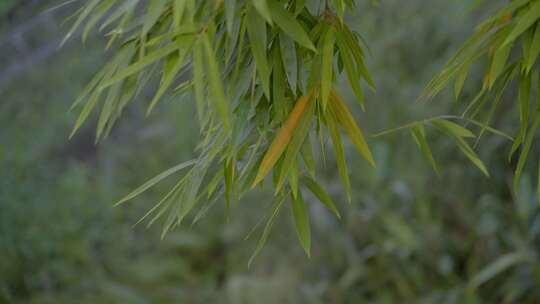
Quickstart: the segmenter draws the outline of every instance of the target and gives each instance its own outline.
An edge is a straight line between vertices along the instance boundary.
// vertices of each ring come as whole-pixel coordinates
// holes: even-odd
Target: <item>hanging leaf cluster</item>
[[[518,93],[512,106],[519,114],[519,130],[514,137],[508,155],[509,161],[519,150],[514,179],[514,186],[516,190],[521,175],[527,161],[529,153],[540,124],[540,83],[538,58],[540,53],[540,1],[534,0],[516,0],[508,2],[494,14],[479,25],[474,33],[448,62],[443,69],[428,85],[422,97],[426,99],[432,98],[448,85],[453,82],[456,99],[460,96],[462,89],[471,69],[476,62],[485,62],[483,72],[483,81],[479,91],[473,99],[469,101],[461,117],[466,122],[475,122],[479,127],[479,137],[487,130],[492,130],[489,126],[494,116],[501,107],[504,93],[512,87],[516,87]]]
[[[163,217],[163,234],[186,219],[189,214],[195,223],[218,201],[223,198],[227,208],[231,207],[250,189],[268,182],[275,193],[275,200],[256,252],[262,248],[273,222],[283,205],[288,202],[300,242],[306,253],[310,255],[310,230],[308,210],[302,191],[312,192],[329,211],[340,217],[338,210],[330,197],[318,182],[314,149],[324,149],[329,134],[342,182],[350,199],[351,189],[343,143],[343,135],[347,136],[367,163],[376,166],[363,132],[351,114],[351,103],[344,101],[334,85],[341,74],[347,79],[360,107],[364,108],[364,90],[366,86],[375,87],[365,63],[365,51],[358,34],[353,32],[344,21],[345,10],[355,7],[352,0],[310,1],[246,0],[206,1],[184,0],[90,0],[73,16],[74,24],[65,39],[80,31],[84,41],[95,28],[104,33],[108,40],[107,47],[115,47],[115,54],[93,78],[72,107],[81,109],[72,136],[93,112],[97,112],[97,140],[106,137],[124,110],[153,78],[160,82],[154,96],[148,103],[148,115],[167,94],[195,102],[201,134],[197,158],[180,164],[155,177],[118,202],[120,204],[133,198],[165,178],[186,169],[173,187],[142,219],[150,224]]]

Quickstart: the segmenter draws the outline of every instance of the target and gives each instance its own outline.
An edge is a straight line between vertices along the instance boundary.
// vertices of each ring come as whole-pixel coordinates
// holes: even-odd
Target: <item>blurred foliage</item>
[[[439,178],[417,152],[414,142],[400,134],[378,138],[372,145],[379,165],[375,174],[347,143],[352,187],[352,203],[348,206],[334,162],[329,160],[320,178],[337,203],[343,217],[340,222],[309,194],[304,195],[311,217],[313,244],[311,259],[306,259],[292,232],[292,215],[287,211],[279,214],[268,242],[258,259],[247,269],[246,261],[256,244],[256,238],[243,239],[260,220],[261,209],[271,207],[271,193],[251,194],[241,201],[227,223],[222,215],[226,207],[217,204],[202,221],[193,226],[183,225],[159,241],[160,231],[133,225],[173,181],[168,180],[120,209],[110,205],[143,181],[182,160],[192,159],[198,136],[193,107],[188,102],[164,101],[149,118],[144,118],[144,104],[153,95],[144,91],[104,143],[94,146],[95,121],[83,128],[79,136],[68,141],[68,130],[76,114],[66,112],[70,103],[102,61],[100,40],[83,50],[71,45],[15,80],[0,93],[0,267],[0,302],[15,303],[405,303],[540,303],[540,219],[532,173],[524,171],[518,198],[511,189],[512,171],[506,163],[506,142],[500,137],[483,137],[481,156],[492,172],[489,179],[466,163],[453,144],[437,133],[427,133],[440,169]],[[379,89],[367,95],[368,113],[354,113],[372,134],[384,128],[458,109],[462,105],[453,101],[452,92],[444,92],[431,103],[414,103],[422,88],[464,40],[480,17],[463,1],[384,0],[374,7],[362,4],[350,18],[356,31],[364,35],[374,56],[366,58]],[[473,69],[462,96],[473,96],[474,82],[482,82],[482,73]],[[494,118],[500,126],[510,125],[508,118],[501,114]]]

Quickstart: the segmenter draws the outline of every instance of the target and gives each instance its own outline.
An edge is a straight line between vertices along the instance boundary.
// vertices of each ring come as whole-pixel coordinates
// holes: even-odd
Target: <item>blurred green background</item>
[[[122,207],[112,208],[113,203],[150,177],[193,156],[198,134],[192,100],[169,99],[147,119],[142,110],[152,94],[151,86],[125,114],[109,138],[95,146],[93,122],[72,139],[67,139],[76,114],[67,111],[72,101],[107,57],[98,34],[85,45],[75,40],[58,50],[59,40],[66,31],[63,19],[76,9],[76,4],[48,11],[58,0],[0,0],[0,303],[540,303],[540,217],[535,191],[535,174],[525,174],[518,197],[511,191],[512,166],[505,159],[509,144],[499,137],[487,136],[480,142],[479,153],[490,169],[492,178],[484,178],[457,150],[451,142],[435,133],[428,134],[442,173],[438,177],[420,155],[409,133],[400,133],[370,140],[379,166],[375,173],[349,147],[348,157],[354,190],[352,204],[348,205],[340,185],[335,163],[330,159],[320,178],[337,202],[345,218],[339,222],[309,195],[313,240],[312,258],[307,260],[295,236],[289,211],[282,212],[263,252],[248,270],[247,261],[255,246],[260,229],[247,240],[243,240],[271,204],[271,194],[255,190],[234,209],[227,223],[222,204],[217,204],[199,224],[178,228],[161,240],[159,227],[132,226],[174,181],[174,177]],[[476,23],[501,1],[494,1],[472,11],[472,1],[422,0],[384,0],[374,7],[369,1],[359,1],[359,7],[347,19],[368,42],[371,52],[368,62],[379,88],[369,95],[367,113],[356,112],[360,125],[370,133],[441,113],[458,113],[463,106],[446,93],[428,103],[415,102],[423,86],[471,33]],[[512,113],[497,116],[496,126],[511,132],[516,126],[507,123]],[[466,86],[465,98],[471,98],[480,76],[472,75]],[[509,93],[506,103],[513,102]]]

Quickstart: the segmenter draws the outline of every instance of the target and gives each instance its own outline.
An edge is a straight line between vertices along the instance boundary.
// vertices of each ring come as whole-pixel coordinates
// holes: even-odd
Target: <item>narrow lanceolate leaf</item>
[[[436,120],[432,120],[432,123],[437,126],[448,131],[448,132],[457,137],[468,138],[472,138],[476,137],[471,131],[464,127],[448,120],[442,119],[434,119]]]
[[[351,140],[363,157],[375,168],[375,162],[373,158],[372,154],[366,142],[362,131],[355,122],[354,118],[341,98],[334,90],[332,90],[329,102],[329,107],[334,114],[337,120],[343,128],[348,135]]]
[[[83,21],[87,18],[101,1],[102,0],[93,0],[88,2],[81,12],[69,31],[64,38],[61,43],[61,46],[65,44],[65,43],[75,32],[79,27]]]
[[[334,34],[334,28],[330,26],[324,37],[323,46],[322,57],[321,80],[321,100],[323,111],[326,110],[326,107],[332,86],[333,78],[333,59],[334,43],[335,39]]]
[[[183,169],[193,165],[196,163],[196,160],[191,160],[179,164],[161,173],[148,181],[120,200],[115,204],[115,206],[119,205],[127,201],[132,199],[145,191],[165,178]]]
[[[315,106],[315,102],[310,102],[305,112],[300,119],[294,131],[294,133],[287,147],[282,163],[277,184],[275,188],[276,193],[280,191],[287,177],[290,176],[290,180],[292,183],[296,183],[295,176],[292,175],[297,171],[296,165],[299,152],[308,135],[312,123]],[[295,197],[297,192],[293,191]]]
[[[218,64],[213,50],[208,35],[204,35],[202,39],[205,52],[204,52],[206,61],[207,73],[209,87],[211,96],[226,129],[229,129],[230,124],[229,120],[229,105],[226,99],[220,72]]]
[[[269,1],[268,4],[272,17],[275,22],[283,31],[297,42],[302,46],[314,51],[316,50],[311,40],[308,35],[304,29],[294,16],[284,9],[282,5],[279,1]]]
[[[500,76],[504,69],[513,45],[514,44],[510,43],[498,49],[497,50],[494,55],[489,74],[489,87],[491,88],[499,76]]]
[[[248,262],[248,268],[249,268],[254,259],[260,252],[264,246],[269,236],[275,220],[288,194],[280,194],[275,200],[270,213],[269,219],[268,219],[262,234],[253,253]]]
[[[339,173],[347,195],[348,201],[351,202],[351,187],[343,145],[343,143],[338,128],[335,116],[332,110],[327,111],[325,119],[328,127],[334,150]]]
[[[486,167],[476,153],[467,143],[462,137],[456,137],[457,144],[460,149],[464,154],[475,166],[481,170],[483,174],[489,177],[489,173]]]
[[[271,70],[267,60],[266,49],[266,26],[263,19],[257,14],[253,8],[248,8],[246,19],[247,28],[250,44],[255,60],[257,71],[261,80],[265,94],[269,98],[270,96],[270,74]]]
[[[521,152],[518,161],[515,173],[514,180],[514,189],[518,189],[518,184],[523,170],[528,157],[529,152],[539,126],[540,126],[540,110],[536,111],[534,120],[530,128],[527,133],[524,143],[521,146]]]
[[[202,46],[200,41],[197,41],[194,46],[193,53],[192,66],[193,74],[194,92],[198,117],[201,125],[204,125],[203,121],[205,121],[204,117],[206,112],[205,108],[205,104],[204,87],[205,89],[204,81],[204,77],[203,52]]]
[[[251,0],[256,10],[268,23],[272,25],[273,23],[271,12],[269,8],[269,4],[267,0]],[[275,1],[273,0],[269,1],[272,3]]]
[[[265,155],[262,161],[255,179],[252,185],[252,187],[256,186],[260,181],[262,181],[275,164],[286,148],[293,135],[298,123],[306,112],[306,110],[311,102],[311,95],[301,96],[284,124],[278,132],[274,140]]]
[[[283,66],[285,69],[288,82],[289,86],[293,93],[296,93],[298,76],[298,65],[296,53],[296,48],[295,44],[292,39],[284,35],[279,35],[280,41],[279,39],[280,51],[283,62]]]
[[[301,182],[318,198],[320,202],[324,204],[326,208],[327,208],[336,215],[337,218],[342,218],[337,208],[331,198],[326,192],[323,187],[318,184],[314,179],[308,176],[304,176],[301,178]]]
[[[151,102],[147,110],[147,115],[150,114],[154,107],[174,81],[180,70],[184,64],[184,59],[187,51],[182,51],[178,54],[173,53],[165,62],[163,74],[162,79],[160,83],[159,88],[155,96]]]
[[[233,30],[234,19],[235,13],[236,4],[236,0],[226,0],[228,1],[224,1],[225,11],[226,21],[226,25],[228,33],[231,34]]]
[[[178,50],[186,41],[186,39],[179,38],[177,42],[172,43],[153,52],[146,55],[139,60],[123,69],[119,71],[111,78],[103,83],[100,87],[101,89],[105,88],[134,74],[140,71],[144,68],[151,64],[155,63],[159,60],[173,52]]]
[[[292,205],[291,203],[293,217],[296,231],[300,242],[302,246],[308,257],[310,257],[311,240],[311,236],[309,218],[308,210],[302,196],[301,192],[299,192],[296,198],[292,198]]]
[[[350,85],[363,110],[365,110],[365,102],[362,90],[360,84],[360,74],[357,72],[356,67],[349,49],[345,41],[341,40],[341,35],[336,35],[336,42],[339,49],[340,57],[342,59],[345,71]]]
[[[540,22],[537,22],[536,28],[534,34],[533,39],[531,43],[529,54],[529,56],[527,59],[526,67],[526,71],[528,74],[536,61],[540,53]]]
[[[411,133],[424,156],[427,158],[435,172],[438,173],[438,170],[437,165],[430,148],[428,143],[426,139],[424,127],[424,126],[420,124],[418,125],[414,125],[411,129]]]
[[[518,19],[519,20],[512,30],[512,31],[505,40],[504,45],[510,44],[512,42],[520,35],[532,26],[540,17],[540,1],[535,1],[537,2],[532,3],[530,7],[527,12]]]

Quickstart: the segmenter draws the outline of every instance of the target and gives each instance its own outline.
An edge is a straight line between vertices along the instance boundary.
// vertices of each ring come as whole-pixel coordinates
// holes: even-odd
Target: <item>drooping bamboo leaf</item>
[[[524,15],[519,18],[518,22],[512,30],[512,31],[505,40],[504,45],[510,44],[512,42],[520,35],[524,32],[537,21],[540,17],[540,2],[533,2],[530,7]]]
[[[426,139],[424,126],[420,124],[421,125],[416,125],[412,127],[411,128],[411,132],[414,138],[420,149],[426,158],[427,158],[431,165],[434,171],[438,174],[438,170],[436,162],[433,156],[432,152]]]
[[[301,96],[284,124],[280,129],[265,155],[259,168],[256,178],[252,185],[252,187],[256,186],[267,174],[272,168],[285,150],[294,133],[295,129],[299,122],[306,112],[311,101],[311,95]]]
[[[196,163],[196,160],[191,160],[179,164],[161,173],[148,181],[114,204],[116,206],[121,204],[132,199],[150,188],[165,178],[183,169],[193,165]]]
[[[311,234],[310,227],[308,210],[303,199],[301,192],[299,192],[296,198],[292,197],[291,202],[292,212],[295,225],[295,229],[300,242],[307,256],[310,257],[311,253]]]
[[[256,64],[257,70],[263,86],[265,94],[269,99],[270,96],[270,76],[271,70],[267,60],[266,49],[266,26],[263,19],[260,18],[253,8],[249,8],[247,12],[246,22],[248,35],[250,40],[250,44]]]
[[[367,160],[369,164],[375,167],[375,162],[366,141],[365,141],[363,133],[356,123],[352,115],[344,103],[339,95],[332,89],[329,104],[337,120],[341,125],[362,156]]]
[[[335,115],[332,110],[329,110],[325,118],[328,127],[334,150],[339,173],[347,195],[348,201],[351,202],[351,185],[349,177],[348,172],[343,145],[340,134],[338,129],[336,120]]]
[[[326,107],[332,86],[333,78],[333,62],[334,42],[335,40],[333,27],[329,27],[324,37],[323,44],[322,57],[321,80],[321,100],[323,111],[326,110]]]
[[[308,176],[302,176],[301,181],[320,201],[320,202],[324,204],[326,208],[335,214],[339,220],[341,216],[337,208],[334,203],[330,197],[326,192],[323,187],[318,184],[314,179]]]
[[[302,46],[314,51],[316,51],[315,47],[311,40],[306,32],[294,16],[285,10],[280,2],[276,1],[269,1],[268,6],[270,10],[272,18],[281,29],[288,35]]]
[[[230,117],[229,103],[226,98],[223,84],[221,78],[221,73],[212,47],[209,39],[207,35],[204,35],[203,40],[204,51],[206,62],[207,72],[210,94],[217,109],[221,117],[225,129],[230,129]]]
[[[248,262],[248,269],[252,263],[254,259],[260,252],[264,246],[267,240],[273,226],[275,220],[288,194],[281,194],[277,197],[276,197],[270,213],[269,214],[269,219],[268,219],[262,234],[253,253]]]

